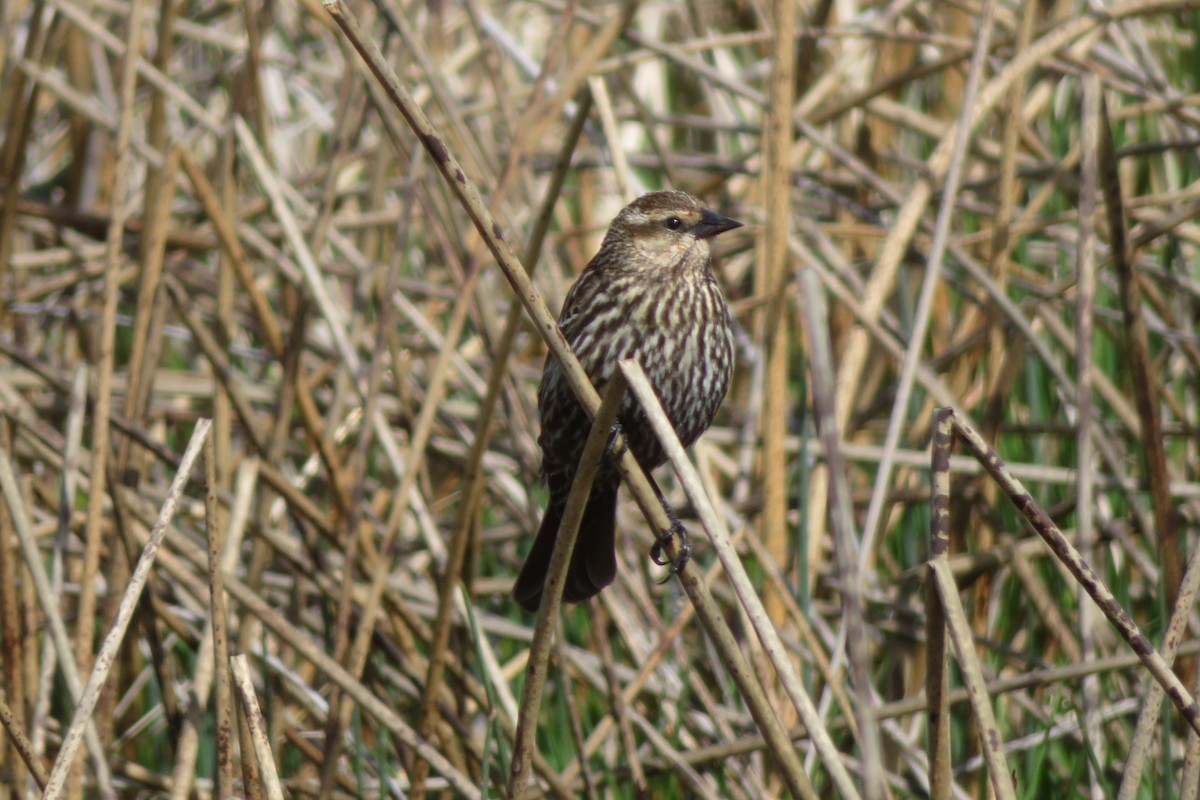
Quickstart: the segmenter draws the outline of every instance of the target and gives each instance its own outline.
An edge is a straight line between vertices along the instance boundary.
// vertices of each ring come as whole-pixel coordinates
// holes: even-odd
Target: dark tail
[[[595,595],[615,579],[616,570],[615,547],[615,520],[618,483],[605,486],[594,486],[584,512],[563,591],[564,602],[579,602]],[[566,503],[552,503],[545,513],[533,545],[515,582],[512,594],[517,603],[527,610],[535,613],[539,607],[554,545]]]

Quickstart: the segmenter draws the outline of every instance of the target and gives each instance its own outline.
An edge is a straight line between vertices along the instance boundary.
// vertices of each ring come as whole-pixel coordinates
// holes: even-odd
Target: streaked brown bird
[[[642,196],[622,210],[612,222],[600,248],[568,292],[558,324],[593,384],[601,394],[620,360],[633,357],[642,365],[683,445],[688,447],[708,428],[729,387],[734,358],[729,310],[712,267],[710,239],[742,224],[708,210],[698,199],[682,191],[659,191]],[[551,496],[535,540],[514,586],[513,597],[522,607],[535,612],[539,606],[555,540],[591,422],[567,382],[557,361],[547,356],[538,395],[541,428],[542,472]],[[584,511],[563,593],[565,602],[578,602],[592,597],[616,578],[615,521],[619,477],[611,456],[606,456],[597,474]],[[662,465],[667,458],[644,414],[628,395],[617,414],[628,447],[645,472]]]

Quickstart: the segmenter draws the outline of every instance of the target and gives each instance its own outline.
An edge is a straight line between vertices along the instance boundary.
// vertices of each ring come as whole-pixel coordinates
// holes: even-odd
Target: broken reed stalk
[[[948,740],[942,730],[948,722],[948,699],[946,691],[945,662],[937,651],[944,651],[946,630],[954,625],[944,618],[958,602],[957,590],[950,576],[947,563],[949,508],[949,456],[954,440],[962,442],[1011,500],[1016,508],[1101,610],[1157,682],[1193,730],[1200,734],[1200,706],[1172,671],[1169,663],[1153,646],[1095,572],[982,437],[951,407],[937,409],[932,454],[932,505],[930,551],[930,583],[938,582],[936,589],[927,589],[930,604],[927,615],[927,633],[930,650],[927,692],[929,700],[930,730],[931,797],[948,797],[949,765]],[[979,686],[977,719],[985,755],[1000,745],[994,723],[989,728],[980,714],[991,717],[986,692]],[[955,645],[966,677],[975,648],[961,649],[956,640]],[[1009,785],[1008,771],[1000,765],[999,774],[1005,779],[997,781],[996,766],[989,761],[993,774],[993,786],[1000,792],[998,784]],[[976,700],[975,691],[968,685],[969,694]],[[972,656],[965,664],[963,656]]]

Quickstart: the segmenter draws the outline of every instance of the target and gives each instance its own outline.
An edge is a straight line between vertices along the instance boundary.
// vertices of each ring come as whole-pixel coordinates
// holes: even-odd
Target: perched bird
[[[642,196],[623,209],[612,222],[599,249],[568,292],[558,324],[593,384],[601,394],[621,359],[634,358],[642,365],[683,445],[688,447],[707,429],[727,391],[735,360],[729,311],[712,266],[710,239],[742,224],[708,210],[698,199],[682,191],[659,191]],[[537,611],[556,536],[591,423],[567,382],[557,361],[547,356],[538,395],[541,428],[542,472],[550,494],[548,507],[513,590],[513,598],[527,610]],[[565,602],[577,602],[592,597],[615,579],[615,519],[619,477],[610,453],[600,465],[582,519],[563,593]],[[617,415],[627,446],[645,471],[662,465],[667,458],[645,416],[627,395]]]

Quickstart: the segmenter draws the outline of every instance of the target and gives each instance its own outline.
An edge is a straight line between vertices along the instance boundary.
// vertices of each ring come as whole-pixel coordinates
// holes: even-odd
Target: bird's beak
[[[700,220],[693,228],[693,234],[698,238],[709,238],[730,230],[742,227],[743,223],[720,215],[710,210],[704,210]]]

